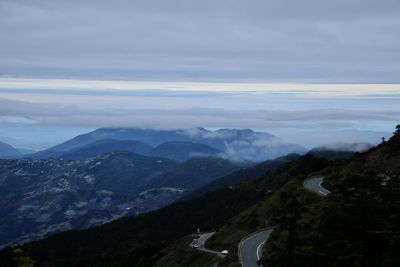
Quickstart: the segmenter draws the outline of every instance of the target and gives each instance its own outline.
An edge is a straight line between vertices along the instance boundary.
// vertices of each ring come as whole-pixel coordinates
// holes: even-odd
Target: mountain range
[[[262,161],[293,153],[305,154],[306,150],[298,145],[288,143],[277,137],[264,132],[255,132],[249,129],[240,130],[234,129],[223,129],[212,131],[201,128],[189,130],[162,130],[127,128],[101,128],[89,133],[83,134],[61,144],[39,152],[30,155],[31,158],[42,158],[61,157],[65,155],[68,157],[77,157],[79,149],[84,149],[83,154],[93,155],[93,152],[89,152],[90,148],[85,146],[92,146],[93,150],[97,149],[107,151],[109,151],[113,141],[116,147],[120,147],[124,145],[115,141],[133,141],[142,143],[134,143],[127,145],[127,149],[131,149],[136,153],[149,155],[146,145],[153,147],[150,155],[166,157],[177,160],[185,160],[192,156],[199,156],[203,155],[210,156],[217,156],[238,160]]]
[[[263,250],[264,257],[259,260],[269,266],[398,266],[400,259],[397,252],[400,238],[398,234],[400,173],[400,133],[396,133],[389,141],[340,161],[331,161],[308,154],[303,156],[292,155],[252,167],[245,167],[232,173],[232,177],[237,177],[237,182],[226,182],[228,175],[221,178],[221,183],[201,192],[192,191],[194,195],[152,212],[116,220],[104,225],[82,231],[69,231],[46,239],[21,246],[0,251],[0,261],[7,267],[15,266],[15,257],[22,254],[25,259],[33,260],[40,266],[209,266],[218,261],[220,266],[238,266],[237,252],[239,243],[242,238],[267,226],[273,226],[274,230]],[[207,253],[194,250],[187,245],[198,227],[207,231],[217,232],[206,244],[207,248],[219,251],[226,248],[230,253],[222,260]],[[324,185],[332,193],[323,198],[303,188],[303,183],[308,177],[325,176]]]

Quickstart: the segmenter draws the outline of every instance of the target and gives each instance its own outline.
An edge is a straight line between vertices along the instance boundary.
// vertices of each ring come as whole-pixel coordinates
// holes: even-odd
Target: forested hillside
[[[393,138],[368,152],[359,156],[342,166],[331,167],[326,174],[327,181],[332,193],[324,199],[317,202],[311,201],[296,193],[280,196],[286,199],[286,203],[273,218],[274,223],[279,226],[273,234],[267,246],[264,262],[266,266],[383,266],[400,266],[400,235],[399,230],[400,216],[400,136],[397,132]]]

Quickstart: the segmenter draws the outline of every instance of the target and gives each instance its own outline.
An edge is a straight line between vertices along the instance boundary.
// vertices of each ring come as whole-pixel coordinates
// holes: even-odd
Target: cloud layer
[[[285,81],[330,81],[399,82],[400,60],[400,2],[396,0],[338,0],[334,1],[316,0],[293,1],[289,0],[205,0],[201,1],[183,0],[114,1],[98,0],[79,1],[39,0],[35,1],[3,0],[0,4],[0,31],[5,38],[0,38],[0,70],[2,75],[28,75],[36,77],[75,77],[116,78],[148,80],[210,80]]]
[[[11,118],[23,118],[18,122],[27,124],[92,127],[120,127],[179,128],[209,127],[246,128],[263,128],[267,129],[286,128],[293,128],[352,127],[374,121],[394,123],[400,116],[400,110],[392,111],[366,109],[362,110],[338,109],[314,109],[286,111],[280,110],[229,110],[221,108],[200,108],[192,107],[172,109],[158,109],[154,107],[147,109],[88,109],[72,106],[61,106],[53,104],[33,103],[25,101],[8,100],[0,98],[0,117]]]
[[[110,89],[80,88],[67,89],[68,83],[60,88],[37,88],[29,82],[24,86],[13,88],[0,88],[0,127],[12,127],[12,125],[24,125],[23,129],[43,127],[57,127],[65,129],[92,129],[100,127],[133,127],[174,129],[199,127],[218,128],[250,128],[274,133],[292,142],[310,146],[336,142],[362,141],[375,143],[392,131],[393,126],[397,124],[400,116],[400,91],[396,85],[381,85],[374,91],[374,85],[365,85],[365,92],[361,89],[364,85],[353,85],[353,89],[346,89],[346,85],[321,85],[320,90],[316,84],[309,85],[310,89],[306,91],[307,85],[303,84],[296,90],[292,88],[287,90],[279,89],[262,90],[257,84],[252,91],[251,86],[242,91],[237,90],[227,91],[222,90],[210,91],[200,90],[202,85],[194,85],[194,90],[188,91],[182,85],[173,87],[166,84],[159,89]],[[208,89],[213,88],[212,84],[208,84]],[[216,87],[223,86],[216,83]],[[175,89],[164,89],[170,87]]]

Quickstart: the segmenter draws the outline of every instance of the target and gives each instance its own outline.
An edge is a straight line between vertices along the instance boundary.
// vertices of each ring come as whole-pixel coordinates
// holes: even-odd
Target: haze
[[[388,136],[400,116],[400,74],[400,2],[387,0],[341,1],[238,1],[45,1],[13,1],[3,0],[0,5],[0,139],[18,147],[40,149],[59,143],[78,134],[100,127],[191,128],[195,127],[218,128],[250,128],[269,132],[290,141],[309,147],[334,142],[379,142],[381,136]]]

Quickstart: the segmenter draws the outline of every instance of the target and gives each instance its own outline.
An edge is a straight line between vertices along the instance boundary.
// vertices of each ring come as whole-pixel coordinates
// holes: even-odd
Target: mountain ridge
[[[40,151],[29,156],[33,158],[41,158],[58,157],[67,152],[100,140],[109,139],[139,141],[153,146],[157,146],[163,143],[170,142],[188,142],[206,145],[210,147],[223,152],[225,157],[238,160],[242,159],[260,162],[266,160],[292,153],[304,154],[307,151],[302,147],[298,145],[288,143],[277,137],[264,132],[258,132],[248,129],[221,129],[212,131],[201,128],[186,130],[157,130],[133,128],[100,128],[91,132],[77,136],[63,143],[42,151]]]
[[[137,154],[146,155],[150,152],[153,147],[145,143],[137,141],[127,140],[120,140],[104,139],[79,147],[59,156],[65,159],[81,159],[79,160],[85,159],[102,154],[117,151],[124,151],[131,152]]]
[[[21,152],[19,150],[8,144],[0,141],[0,157],[6,157],[17,156],[21,155]]]

